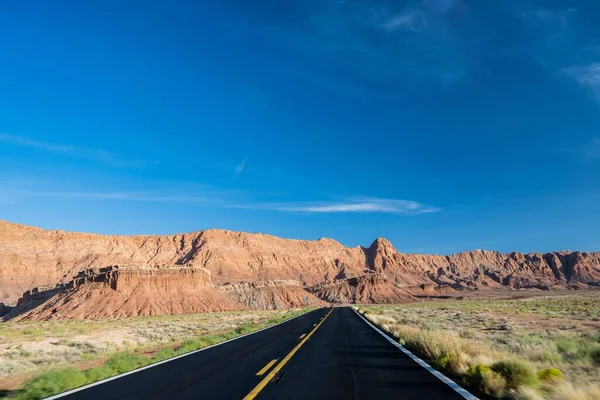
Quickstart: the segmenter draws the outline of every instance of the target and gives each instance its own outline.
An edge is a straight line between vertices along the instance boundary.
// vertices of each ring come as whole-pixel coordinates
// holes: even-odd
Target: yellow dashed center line
[[[299,338],[301,339],[306,336],[306,334],[302,334]]]
[[[281,362],[274,367],[271,371],[249,394],[245,396],[243,400],[251,400],[255,398],[259,393],[274,377],[292,357],[299,349],[321,325],[331,313],[332,309],[319,323],[314,325],[315,326],[313,330],[305,336],[303,340],[293,349],[289,352]]]
[[[279,359],[273,359],[264,367],[258,372],[257,371],[256,376],[261,376],[267,372],[278,360]]]

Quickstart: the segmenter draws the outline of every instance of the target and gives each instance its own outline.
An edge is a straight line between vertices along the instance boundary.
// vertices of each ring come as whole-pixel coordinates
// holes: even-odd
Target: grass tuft
[[[556,368],[548,368],[538,371],[538,378],[540,381],[551,382],[555,382],[560,381],[565,378],[561,370]]]
[[[68,390],[84,385],[88,382],[85,374],[74,367],[69,368],[49,371],[31,379],[24,386],[13,398],[20,400],[33,400],[42,399],[59,393]]]
[[[530,363],[520,360],[506,360],[502,361],[498,361],[491,366],[491,369],[501,375],[506,381],[506,388],[516,390],[522,387],[536,387],[539,383],[535,367]]]
[[[149,365],[153,361],[147,357],[142,356],[138,354],[129,352],[121,352],[123,353],[118,353],[109,358],[105,365],[109,368],[114,371],[118,374],[126,372]]]
[[[465,385],[493,397],[500,398],[503,396],[506,386],[506,379],[486,365],[482,364],[478,364],[470,367],[468,371],[463,376],[462,380]]]

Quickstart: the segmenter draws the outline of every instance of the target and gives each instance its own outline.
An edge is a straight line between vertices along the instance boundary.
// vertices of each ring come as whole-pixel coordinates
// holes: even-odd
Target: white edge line
[[[391,343],[428,371],[450,387],[464,398],[470,400],[479,400],[478,398],[446,376],[432,367],[389,336],[378,328],[365,318],[353,307],[351,307],[354,312],[372,328],[380,334]]]
[[[317,309],[304,313],[292,318],[270,326],[266,327],[254,332],[249,333],[212,345],[181,355],[158,362],[130,371],[117,375],[98,381],[64,392],[43,399],[45,400],[52,400],[67,396],[77,392],[85,390],[95,386],[133,374],[163,364],[206,350],[252,335],[291,321],[300,317],[311,313],[320,309],[319,307]]]

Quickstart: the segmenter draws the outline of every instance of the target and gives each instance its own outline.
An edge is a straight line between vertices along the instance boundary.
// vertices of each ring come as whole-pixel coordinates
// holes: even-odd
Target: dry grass
[[[600,293],[583,297],[565,296],[557,298],[533,298],[517,300],[422,302],[404,305],[360,307],[367,318],[381,327],[407,347],[429,360],[433,365],[460,380],[464,380],[478,387],[481,392],[487,391],[493,397],[511,397],[517,399],[536,399],[577,400],[600,399],[600,299]],[[499,379],[504,379],[502,391],[490,386],[499,385]],[[565,375],[563,380],[554,369],[558,369]]]
[[[48,369],[68,365],[79,364],[83,366],[99,364],[116,352],[129,351],[147,352],[154,348],[178,344],[194,338],[239,330],[245,330],[253,326],[261,326],[279,321],[292,314],[292,311],[253,311],[249,312],[229,312],[130,318],[94,321],[90,320],[75,320],[25,323],[0,323],[0,388],[13,389],[21,384],[25,379]]]

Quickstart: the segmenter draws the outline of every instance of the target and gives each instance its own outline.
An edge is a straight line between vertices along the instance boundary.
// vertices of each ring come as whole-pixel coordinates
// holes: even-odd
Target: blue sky
[[[168,1],[23,1],[2,4],[0,14],[0,219],[48,228],[118,234],[163,234],[217,228],[267,233],[304,240],[331,237],[347,245],[369,245],[376,236],[387,237],[400,251],[444,254],[479,248],[505,251],[600,250],[600,24],[600,4],[596,1],[471,0],[382,1],[289,0]]]

